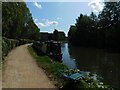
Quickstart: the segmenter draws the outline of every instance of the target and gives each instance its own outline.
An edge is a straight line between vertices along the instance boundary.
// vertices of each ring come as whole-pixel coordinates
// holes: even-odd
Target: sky
[[[56,29],[60,31],[64,31],[67,37],[68,30],[69,32],[70,25],[75,25],[76,21],[76,20],[80,14],[85,14],[90,15],[92,11],[96,13],[98,13],[102,8],[103,7],[99,6],[101,4],[96,5],[98,6],[96,7],[93,2],[65,2],[26,2],[27,7],[29,8],[30,12],[31,13],[35,23],[38,27],[39,29],[40,27],[40,32],[47,32],[51,33]]]

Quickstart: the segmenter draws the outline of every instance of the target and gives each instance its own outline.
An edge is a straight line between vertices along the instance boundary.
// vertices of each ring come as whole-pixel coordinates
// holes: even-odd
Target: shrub
[[[27,44],[25,43],[30,43],[34,42],[34,40],[24,39],[20,39],[18,40],[14,39],[10,39],[3,37],[2,40],[2,60],[4,60],[4,58],[8,53],[9,51],[20,45]]]
[[[18,46],[19,42],[18,40],[12,39],[8,39],[4,37],[2,39],[2,60],[4,60],[4,58],[8,53],[9,51],[17,46]]]
[[[29,43],[33,43],[34,41],[35,40],[25,39],[19,39],[19,45],[21,45]]]

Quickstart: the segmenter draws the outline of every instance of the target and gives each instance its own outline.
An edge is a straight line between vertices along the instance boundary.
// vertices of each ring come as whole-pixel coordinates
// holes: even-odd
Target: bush
[[[19,39],[19,45],[21,45],[29,43],[33,43],[34,41],[35,40],[25,39]]]
[[[35,42],[33,40],[25,39],[20,39],[18,40],[14,39],[10,39],[3,37],[2,40],[2,60],[4,60],[4,58],[8,53],[9,51],[20,45],[27,44],[25,43],[30,43]]]
[[[4,37],[2,39],[2,60],[4,60],[4,58],[8,53],[9,51],[17,46],[18,46],[19,42],[18,40],[12,39],[8,39]]]
[[[44,56],[46,54],[42,51],[43,43],[39,42],[35,42],[32,44],[32,48],[34,48],[34,49],[38,55]]]

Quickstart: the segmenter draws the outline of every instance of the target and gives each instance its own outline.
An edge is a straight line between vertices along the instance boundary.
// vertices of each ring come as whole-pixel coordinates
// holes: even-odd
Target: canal
[[[74,69],[79,69],[83,71],[94,73],[94,76],[95,74],[97,78],[98,76],[100,80],[104,83],[108,85],[110,85],[115,88],[119,88],[120,86],[120,53],[111,53],[105,52],[105,51],[101,49],[91,48],[83,48],[79,47],[69,46],[68,43],[63,43],[62,45],[61,43],[61,48],[63,56],[62,57],[62,62],[68,66],[69,67],[73,69],[76,68]]]

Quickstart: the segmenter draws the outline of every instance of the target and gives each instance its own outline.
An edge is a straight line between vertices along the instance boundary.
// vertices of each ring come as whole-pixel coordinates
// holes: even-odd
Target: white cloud
[[[56,21],[47,21],[46,24],[47,26],[52,25],[58,25],[58,22]]]
[[[45,24],[38,22],[40,23],[36,23],[37,26],[43,27],[47,26]]]
[[[34,2],[34,5],[39,8],[42,8],[41,4],[39,4],[36,2]]]
[[[94,10],[94,12],[98,12],[102,11],[104,5],[101,3],[100,4],[101,0],[92,0],[89,4],[88,2],[88,6],[91,6]]]
[[[38,21],[38,19],[34,19],[34,22]]]
[[[50,21],[47,19],[42,19],[46,21],[45,23],[40,23],[42,22],[36,23],[36,25],[41,27],[45,27],[53,25],[58,25],[58,22],[56,21]]]

